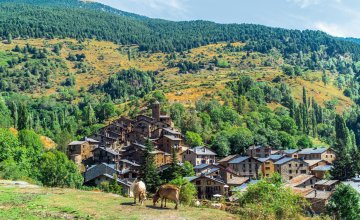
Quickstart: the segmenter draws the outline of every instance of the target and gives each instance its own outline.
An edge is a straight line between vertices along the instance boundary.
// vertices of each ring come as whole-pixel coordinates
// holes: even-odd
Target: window
[[[291,176],[289,176],[289,180],[290,180],[294,177]]]
[[[201,185],[201,181],[196,181],[196,185]]]
[[[291,164],[287,165],[290,167],[291,167]]]
[[[289,170],[289,174],[292,174],[292,170]]]
[[[207,182],[207,185],[211,185],[211,181],[209,179]]]
[[[306,174],[306,170],[301,170],[300,173],[302,174]]]

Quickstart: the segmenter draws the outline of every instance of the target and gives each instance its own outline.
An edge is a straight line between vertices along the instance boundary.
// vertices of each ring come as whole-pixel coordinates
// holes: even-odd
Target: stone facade
[[[301,160],[294,158],[289,158],[287,157],[280,160],[275,163],[275,170],[282,176],[283,180],[287,181],[292,179],[297,176],[301,174],[307,174],[309,173],[308,164],[305,162]]]

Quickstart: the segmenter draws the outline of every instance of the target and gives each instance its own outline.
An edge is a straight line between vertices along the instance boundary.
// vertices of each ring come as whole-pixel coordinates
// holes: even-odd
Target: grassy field
[[[217,220],[238,219],[237,216],[219,210],[200,208],[184,207],[180,206],[179,210],[173,210],[173,204],[169,204],[170,208],[164,209],[159,209],[159,207],[153,207],[151,201],[148,200],[144,206],[132,205],[133,199],[121,197],[116,195],[97,192],[80,191],[71,189],[43,188],[23,188],[10,186],[0,186],[0,219],[93,219],[155,219],[160,220],[165,219],[169,220],[184,219],[212,219]]]

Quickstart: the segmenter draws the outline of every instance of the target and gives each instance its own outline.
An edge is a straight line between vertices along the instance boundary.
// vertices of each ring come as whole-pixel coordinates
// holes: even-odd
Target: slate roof
[[[330,198],[333,192],[328,191],[313,190],[313,191],[306,195],[305,198],[310,199],[315,199],[313,198],[319,199],[326,200]],[[314,192],[316,191],[316,193]]]
[[[264,162],[268,160],[269,160],[268,156],[267,158],[257,158],[257,160],[263,163]]]
[[[73,141],[67,145],[71,146],[76,145],[80,145],[85,143],[88,141]]]
[[[199,176],[187,177],[183,177],[190,182],[191,182],[197,179],[201,178],[205,178],[218,182],[218,183],[226,185],[226,183],[222,180],[218,179],[203,175]]]
[[[133,142],[133,145],[138,146],[144,149],[146,148],[146,146],[135,142],[134,144]],[[130,146],[131,146],[131,145],[130,144]]]
[[[207,175],[208,175],[218,171],[221,169],[215,167],[213,168],[212,168],[208,171],[202,174]]]
[[[223,162],[227,162],[233,159],[239,155],[230,155],[218,161],[219,163]]]
[[[236,192],[246,189],[244,188],[248,188],[246,187],[251,184],[255,184],[259,182],[259,180],[250,180],[250,182],[242,184],[242,185],[235,187],[230,191],[235,192]]]
[[[312,166],[322,161],[323,160],[304,160],[305,162],[309,164],[309,166]]]
[[[289,179],[289,183],[290,185],[295,187],[300,185],[304,183],[308,180],[309,180],[315,176],[313,175],[301,174],[297,176],[290,180]]]
[[[284,158],[283,158],[273,164],[277,165],[281,165],[286,163],[294,159],[295,158],[286,157]]]
[[[251,157],[244,156],[246,157],[241,156],[236,158],[235,158],[229,161],[229,164],[235,164],[240,163],[250,158]]]
[[[189,149],[189,150],[194,152],[195,154],[200,155],[210,155],[214,156],[217,155],[217,154],[208,148],[206,147],[200,146],[196,146],[198,147],[195,147],[191,149]]]
[[[357,180],[356,182],[355,178],[351,181],[345,181],[341,183],[348,185],[349,185],[353,188],[360,194],[360,183],[357,181],[360,181],[360,180]]]
[[[247,149],[251,150],[258,149],[263,147],[265,146],[260,145],[254,146],[256,145],[252,146],[251,146]]]
[[[275,154],[277,155],[270,155],[268,158],[273,161],[277,161],[284,157],[285,156],[281,155]]]
[[[321,180],[317,182],[316,181],[315,185],[321,185],[330,186],[337,183],[339,181],[337,180]]]
[[[328,149],[326,148],[305,148],[307,149],[303,149],[298,153],[301,154],[319,154],[323,153]]]
[[[198,165],[197,165],[193,168],[196,169],[202,169],[207,167],[208,166],[210,165],[208,164],[200,164]]]
[[[318,166],[312,169],[314,171],[329,171],[334,167],[331,165],[324,165],[322,166]]]
[[[193,176],[191,177],[184,177],[184,179],[188,180],[190,182],[198,178],[198,176]]]
[[[85,136],[84,141],[86,141],[94,143],[100,143],[100,141],[90,138],[86,137]]]
[[[299,151],[298,149],[288,149],[283,151],[285,155],[286,154],[291,154],[295,153]]]
[[[102,150],[103,150],[111,154],[117,156],[115,155],[119,155],[120,154],[116,152],[110,148],[102,147],[98,147],[94,149],[91,151],[99,150],[97,149]]]
[[[117,181],[117,182],[122,184],[123,185],[127,185],[125,186],[131,187],[131,184],[127,183],[128,182],[123,181],[118,178]],[[105,174],[103,175],[109,178],[114,180],[114,177],[108,174]]]
[[[181,133],[175,130],[168,128],[163,128],[163,130],[168,132],[174,134],[180,135]]]
[[[121,159],[120,162],[122,162],[130,164],[134,166],[141,166],[135,162],[130,161],[126,159]]]
[[[171,140],[176,140],[180,141],[183,139],[179,138],[178,138],[172,135],[165,135],[163,136]]]
[[[120,173],[120,171],[115,169],[115,164],[114,164],[100,163],[102,164],[95,165],[86,170],[84,174],[84,182],[87,182],[92,180],[102,175],[107,174],[112,176],[115,173]]]

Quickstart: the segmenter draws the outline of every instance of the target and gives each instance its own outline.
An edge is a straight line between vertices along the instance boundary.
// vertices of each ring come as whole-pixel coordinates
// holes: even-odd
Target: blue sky
[[[324,31],[335,36],[345,37],[356,37],[360,38],[360,0],[95,0],[122,10],[132,12],[154,18],[161,18],[171,20],[208,20],[220,23],[253,23],[276,27],[282,27],[292,29],[312,29]]]

